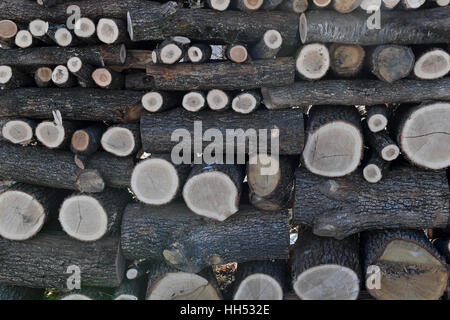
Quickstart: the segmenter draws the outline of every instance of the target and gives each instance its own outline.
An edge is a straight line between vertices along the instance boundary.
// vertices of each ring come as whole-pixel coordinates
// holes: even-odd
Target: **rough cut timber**
[[[183,188],[183,197],[185,202],[189,209],[198,215],[219,221],[223,221],[239,211],[239,202],[242,192],[242,187],[245,174],[244,167],[240,165],[214,164],[204,164],[194,165]]]
[[[151,91],[142,96],[141,102],[144,109],[150,112],[158,112],[173,108],[179,106],[180,100],[181,99],[180,94],[175,92],[159,91]]]
[[[404,156],[413,164],[424,168],[437,170],[446,168],[450,166],[450,125],[449,121],[450,113],[450,103],[442,102],[430,102],[415,106],[400,106],[398,112],[398,118],[394,127],[398,145],[401,149]]]
[[[121,123],[134,122],[139,120],[142,108],[140,101],[143,92],[138,92],[118,90],[113,90],[107,91],[99,89],[49,89],[25,88],[27,89],[6,90],[0,91],[0,117],[15,117],[19,116],[40,119],[46,119],[53,118],[53,111],[59,110],[63,118],[67,120],[104,121],[108,121],[114,123]]]
[[[128,156],[137,152],[141,148],[140,135],[139,124],[120,124],[118,125],[111,126],[103,133],[101,140],[101,145],[104,150],[116,156],[123,157]]]
[[[127,190],[108,188],[101,193],[86,195],[88,194],[74,194],[66,198],[62,204],[59,211],[59,221],[64,231],[72,238],[82,241],[96,241],[106,236],[111,234],[115,235],[119,233],[122,214],[125,207],[131,198]]]
[[[379,132],[383,130],[387,127],[388,123],[388,110],[386,106],[387,105],[381,104],[379,105],[367,106],[366,108],[367,112],[366,117],[366,122],[370,131],[374,132]]]
[[[368,146],[374,150],[383,160],[388,161],[392,161],[398,158],[400,154],[400,150],[395,142],[389,135],[386,130],[380,131],[375,133],[368,129],[367,123],[364,123],[364,136],[366,140]]]
[[[356,12],[344,15],[337,12],[322,10],[309,11],[301,15],[300,20],[300,38],[303,43],[337,43],[367,45],[378,45],[392,43],[400,45],[419,44],[448,43],[450,30],[450,7],[438,8],[408,12],[404,11],[387,11],[381,14],[381,29],[369,29],[367,22],[369,16],[364,12]]]
[[[59,65],[53,70],[52,75],[52,80],[54,84],[58,87],[63,88],[68,88],[76,86],[78,83],[76,77],[71,74],[68,69],[65,65]]]
[[[0,194],[0,236],[6,239],[18,241],[29,239],[36,235],[42,228],[46,222],[57,214],[58,207],[67,193],[63,191],[24,184],[16,183],[5,191]]]
[[[121,43],[125,42],[127,38],[127,28],[126,23],[122,20],[106,18],[103,18],[98,21],[96,31],[98,39],[104,43],[108,44],[112,44]]]
[[[90,64],[85,63],[78,57],[71,57],[67,62],[67,67],[70,72],[78,79],[78,83],[81,87],[85,88],[92,87],[96,87],[96,85],[92,78],[92,76],[94,69]]]
[[[368,182],[373,183],[377,183],[383,179],[388,173],[390,166],[390,162],[386,161],[379,156],[376,152],[372,150],[369,158],[365,164],[363,170],[363,176]]]
[[[0,89],[15,89],[17,88],[31,86],[33,82],[31,77],[27,74],[26,74],[19,70],[14,67],[12,67],[5,65],[0,65]]]
[[[0,61],[5,65],[25,67],[36,67],[56,65],[65,65],[70,58],[75,56],[79,57],[82,61],[96,66],[115,65],[122,65],[126,60],[126,48],[122,45],[102,45],[98,46],[74,47],[44,47],[21,49],[0,50]]]
[[[254,261],[243,263],[239,263],[235,276],[234,287],[235,285],[235,291],[233,296],[233,300],[283,300],[284,293],[288,287],[288,279],[287,264],[285,260],[270,260],[266,261]]]
[[[0,23],[0,45],[4,48],[10,48],[15,46],[14,42],[16,34],[17,34],[18,30],[18,28],[15,22],[10,20],[1,20]]]
[[[100,40],[97,38],[96,33],[96,26],[95,22],[91,19],[86,17],[82,17],[78,19],[77,19],[75,23],[74,32],[77,37],[83,42],[84,42],[88,44],[95,44],[100,43]]]
[[[330,62],[330,66],[334,74],[338,76],[345,77],[352,77],[357,75],[361,71],[365,57],[365,52],[364,48],[358,45],[351,45],[339,44],[333,43],[329,48]]]
[[[3,179],[16,181],[49,187],[87,192],[102,192],[105,184],[98,170],[81,170],[73,163],[73,156],[70,152],[64,151],[55,151],[40,147],[25,147],[12,145],[8,143],[0,143],[2,152],[0,154],[0,175]]]
[[[131,188],[137,199],[147,204],[156,205],[162,205],[170,202],[177,197],[181,195],[182,189],[190,172],[191,166],[187,164],[173,164],[171,160],[170,154],[159,155],[153,153],[150,158],[143,160],[136,165],[131,176]]]
[[[264,34],[262,38],[252,47],[250,52],[252,59],[274,59],[281,48],[283,43],[283,39],[280,33],[276,30],[272,29],[273,30],[267,30]]]
[[[353,11],[359,7],[362,1],[363,0],[333,0],[333,7],[337,12],[342,13],[348,13]]]
[[[312,83],[303,81],[295,83],[289,86],[281,87],[263,88],[261,89],[266,107],[270,109],[274,109],[289,108],[295,106],[324,105],[372,105],[390,103],[397,103],[420,102],[428,100],[450,100],[450,79],[445,78],[443,79],[430,81],[402,80],[397,81],[391,84],[376,80],[324,80]]]
[[[44,295],[44,289],[34,288],[29,288],[17,286],[0,285],[0,300],[4,301],[11,300],[41,300]]]
[[[62,232],[54,233],[42,232],[32,239],[19,242],[0,239],[0,281],[5,284],[12,285],[19,285],[36,288],[67,288],[67,281],[74,272],[67,269],[71,266],[79,266],[81,273],[81,287],[89,286],[102,287],[118,287],[122,280],[124,272],[125,262],[120,251],[119,238],[111,237],[94,242],[86,243],[70,238]]]
[[[97,85],[98,86],[103,89],[113,89],[115,90],[124,88],[124,79],[125,79],[123,74],[112,70],[108,68],[97,68],[92,74],[92,78]]]
[[[439,48],[432,48],[434,49],[429,49],[424,53],[421,54],[417,59],[414,68],[414,74],[417,78],[425,80],[431,80],[440,78],[446,76],[450,71],[450,55],[445,51]]]
[[[76,122],[65,121],[61,123],[54,121],[43,121],[38,124],[35,130],[35,134],[38,141],[46,147],[51,149],[60,148],[67,148],[70,144],[71,138],[73,134],[78,126]]]
[[[103,124],[94,124],[94,125],[81,129],[77,130],[72,136],[71,141],[71,149],[73,153],[83,155],[91,155],[99,149],[101,145],[101,138],[106,128]]]
[[[250,191],[249,196],[250,203],[257,208],[266,211],[276,211],[286,207],[291,197],[294,184],[294,169],[297,163],[296,159],[292,157],[263,154],[250,155],[247,165],[247,179]]]
[[[437,300],[442,296],[448,285],[448,269],[444,259],[432,245],[422,230],[403,230],[388,230],[362,233],[361,238],[364,263],[364,271],[367,290],[374,298],[382,300]]]
[[[411,228],[415,229],[438,228],[447,227],[450,215],[448,182],[445,172],[422,171],[411,167],[393,167],[388,176],[384,178],[383,183],[371,184],[365,181],[360,172],[355,173],[346,177],[334,179],[320,177],[312,174],[301,168],[296,171],[295,201],[293,225],[303,224],[311,226],[315,235],[333,237],[339,239],[365,230],[395,228]]]
[[[3,0],[0,4],[0,18],[10,19],[17,22],[27,23],[35,19],[39,19],[61,23],[66,23],[68,16],[67,10],[69,6],[74,5],[78,6],[83,17],[87,17],[96,20],[105,17],[121,19],[125,20],[127,15],[128,10],[135,8],[149,7],[159,5],[159,3],[145,0],[124,0],[118,1],[102,0],[94,1],[86,0],[82,1],[78,0],[68,1],[62,4],[55,5],[49,9],[39,5],[35,1],[25,0]],[[70,11],[69,14],[74,14],[76,11]]]
[[[173,65],[155,65],[151,64],[147,65],[147,74],[142,82],[142,75],[138,74],[128,75],[127,78],[126,88],[133,90],[151,89],[162,90],[177,90],[181,91],[219,89],[228,90],[250,89],[259,88],[265,86],[280,86],[294,83],[295,72],[294,61],[292,57],[285,57],[271,60],[258,60],[245,64],[237,64],[229,61],[223,62],[214,62],[199,64],[180,63]]]
[[[320,237],[315,235],[308,228],[300,228],[298,237],[291,254],[290,263],[292,274],[293,288],[298,297],[303,300],[357,300],[360,289],[361,265],[360,267],[358,236],[354,235],[343,240],[338,240],[331,238]]]
[[[308,80],[318,80],[325,76],[330,66],[330,57],[329,52],[326,46],[318,43],[310,44],[301,47],[297,54],[296,59],[296,70],[301,78]]]
[[[234,143],[224,141],[223,150],[227,148],[249,151],[249,147],[262,148],[267,145],[267,149],[277,154],[275,144],[279,138],[279,154],[288,155],[301,154],[304,144],[304,128],[303,115],[300,110],[271,111],[263,110],[258,110],[248,115],[244,115],[229,111],[218,113],[211,110],[205,110],[199,113],[194,113],[179,109],[174,109],[161,113],[145,113],[141,119],[141,135],[143,147],[146,152],[171,153],[174,146],[178,145],[178,152],[184,148],[194,150],[194,121],[201,121],[203,132],[210,128],[214,128],[220,131],[225,138],[227,129],[234,130],[233,134],[237,137],[242,135],[247,142],[238,140]],[[203,147],[209,145],[211,141],[196,134],[195,138],[203,142]],[[172,132],[178,128],[180,142],[171,140]],[[259,146],[255,145],[255,137],[259,137]]]
[[[16,119],[3,119],[6,121],[2,121],[1,128],[1,135],[3,139],[11,143],[16,144],[26,145],[30,144],[33,140],[34,135],[33,134],[35,127],[36,129],[37,122],[33,120],[21,118]]]
[[[371,72],[381,80],[390,83],[406,77],[412,72],[415,62],[415,57],[411,48],[405,46],[393,45],[383,45],[377,47],[374,49],[369,51],[368,55],[368,59]]]
[[[210,109],[218,111],[222,111],[227,109],[230,107],[231,103],[231,98],[229,93],[225,91],[218,89],[211,89],[213,90],[209,90],[206,97],[207,103]]]
[[[206,0],[205,3],[209,8],[219,11],[225,11],[230,6],[231,0]]]
[[[52,69],[51,69],[47,67],[41,67],[36,70],[36,71],[34,75],[34,79],[37,87],[44,88],[50,87],[53,85],[52,78]]]
[[[146,287],[147,283],[146,279],[136,279],[134,280],[124,279],[119,287],[115,289],[114,294],[114,300],[144,300]]]
[[[277,11],[270,12],[258,11],[251,14],[235,11],[219,12],[207,9],[201,10],[195,10],[179,8],[175,2],[171,1],[157,8],[151,7],[128,10],[128,29],[131,40],[135,41],[152,40],[163,40],[172,36],[185,36],[192,40],[230,43],[239,42],[245,43],[259,41],[267,30],[274,29],[281,33],[285,45],[292,46],[297,44],[298,38],[298,18],[297,14]]]
[[[127,259],[164,259],[171,265],[180,270],[188,272],[197,272],[210,265],[215,265],[230,262],[243,262],[255,260],[284,259],[288,258],[289,236],[288,214],[286,210],[266,213],[255,209],[249,206],[241,206],[239,213],[222,222],[211,220],[207,221],[191,212],[184,204],[176,203],[161,207],[154,207],[136,203],[127,205],[122,221],[122,227],[121,242],[124,255]]]
[[[264,0],[232,0],[231,3],[232,8],[237,9],[241,11],[250,13],[260,9],[263,4]]]
[[[172,37],[171,39],[167,39],[158,44],[157,48],[152,52],[152,62],[154,63],[173,64],[178,62],[185,56],[188,49],[189,43],[190,45],[190,40],[184,37]]]
[[[188,111],[193,112],[197,112],[205,108],[206,106],[206,99],[205,94],[204,92],[195,90],[187,93],[183,96],[182,103],[182,107]]]
[[[80,45],[81,41],[77,38],[74,32],[66,27],[65,25],[61,25],[49,24],[49,26],[47,32],[47,36],[53,40],[56,44],[62,47],[75,46]]]
[[[362,160],[363,152],[363,137],[360,116],[356,108],[352,106],[313,106],[309,112],[305,130],[306,138],[306,143],[302,155],[302,161],[306,168],[313,173],[318,175],[330,177],[337,177],[344,176],[351,173],[356,170]]]
[[[230,44],[232,45],[228,45],[225,51],[225,55],[227,59],[235,63],[242,63],[246,62],[249,58],[248,52],[246,46],[242,44]]]
[[[234,111],[238,113],[244,114],[248,114],[253,112],[260,106],[261,102],[261,95],[258,90],[253,90],[249,91],[244,91],[236,95],[231,102],[231,106]]]
[[[112,69],[118,72],[121,72],[125,70],[132,69],[141,69],[145,70],[148,63],[152,62],[152,50],[127,50],[125,63],[121,65],[114,65],[108,66]]]
[[[39,40],[47,44],[52,45],[56,42],[55,41],[47,35],[47,32],[51,23],[44,21],[40,19],[35,19],[29,23],[28,28],[31,34],[34,38]]]
[[[196,43],[189,47],[187,54],[190,62],[195,63],[202,63],[208,61],[211,57],[212,53],[212,49],[210,45],[202,43]]]
[[[380,10],[382,4],[382,0],[363,0],[360,5],[360,8],[367,12],[368,11],[373,13],[374,12]]]
[[[15,37],[15,45],[20,48],[24,49],[29,48],[35,46],[38,42],[35,40],[33,38],[31,34],[28,30],[21,30],[19,31],[18,31]]]
[[[278,8],[279,10],[297,13],[297,14],[305,12],[308,8],[308,0],[284,0]]]
[[[85,165],[84,163],[86,169],[96,170],[100,173],[106,184],[111,187],[118,188],[128,188],[130,185],[131,176],[134,166],[134,158],[130,156],[128,157],[118,157],[106,152],[97,152],[87,158]]]

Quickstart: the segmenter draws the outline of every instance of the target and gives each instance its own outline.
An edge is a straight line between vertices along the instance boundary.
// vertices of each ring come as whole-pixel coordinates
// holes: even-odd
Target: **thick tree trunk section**
[[[126,24],[123,20],[106,18],[101,18],[98,22],[96,31],[98,39],[104,43],[109,44],[113,44],[122,43],[127,40],[127,28]]]
[[[314,83],[304,82],[297,82],[289,86],[272,88],[262,88],[265,106],[271,109],[289,108],[295,106],[324,105],[372,105],[388,103],[397,103],[420,102],[428,100],[450,100],[450,79],[444,78],[444,79],[431,81],[401,80],[395,82],[391,84],[375,80],[324,80]]]
[[[360,73],[362,68],[365,57],[365,52],[364,48],[358,45],[333,44],[329,47],[330,61],[330,66],[334,74],[341,77],[351,77],[355,76]]]
[[[368,56],[369,66],[372,73],[381,80],[390,83],[406,77],[412,72],[415,62],[415,57],[411,48],[405,46],[393,45],[383,45],[375,48],[369,52]]]
[[[142,94],[141,92],[124,91],[107,91],[99,89],[45,89],[27,88],[29,89],[9,90],[0,93],[0,117],[14,117],[19,116],[40,119],[48,119],[53,117],[52,111],[60,110],[63,119],[68,120],[103,121],[118,123],[136,122],[140,117],[142,108],[140,101]]]
[[[205,94],[204,92],[195,90],[187,93],[183,96],[182,103],[181,103],[183,108],[190,112],[197,112],[205,108],[206,106],[206,99]]]
[[[0,285],[0,301],[15,300],[41,300],[44,295],[44,289],[31,288],[16,286]]]
[[[329,179],[316,176],[303,169],[297,169],[296,173],[295,202],[293,224],[304,224],[312,227],[315,234],[321,236],[327,236],[342,239],[352,234],[371,229],[404,228],[424,229],[429,228],[443,228],[447,226],[450,217],[448,180],[445,173],[416,170],[410,167],[393,168],[382,183],[372,184],[365,181],[360,172],[338,179]]]
[[[283,39],[280,33],[276,30],[272,29],[265,32],[263,36],[251,49],[251,57],[254,59],[271,59],[276,58],[276,56],[280,50],[283,43]]]
[[[444,7],[411,12],[397,11],[387,11],[381,14],[381,29],[369,29],[367,22],[369,16],[364,12],[357,12],[344,15],[337,12],[322,10],[310,11],[302,15],[300,19],[300,36],[303,43],[313,43],[317,42],[324,43],[337,43],[367,45],[378,45],[392,43],[400,45],[415,44],[422,44],[445,43],[449,42],[448,34],[450,33],[450,7]],[[347,32],[352,29],[355,32]]]
[[[36,137],[39,142],[46,147],[52,149],[64,149],[70,146],[70,142],[73,134],[80,125],[76,122],[63,121],[62,123],[51,121],[44,121],[37,125],[35,132]]]
[[[141,149],[140,135],[139,124],[120,124],[118,125],[110,126],[103,135],[101,139],[101,144],[103,149],[108,152],[116,156],[123,157],[128,156],[135,153]]]
[[[261,95],[259,90],[253,90],[251,91],[244,91],[236,95],[231,102],[231,106],[234,111],[243,114],[248,114],[253,112],[260,106],[261,102]]]
[[[18,28],[15,22],[10,20],[1,20],[0,23],[0,45],[5,49],[13,48],[15,45],[14,41],[16,35],[18,31]]]
[[[16,146],[1,142],[0,147],[2,151],[0,154],[0,176],[4,179],[39,185],[47,187],[57,188],[87,192],[101,192],[104,188],[104,182],[98,170],[80,170],[73,162],[73,156],[70,152],[49,150],[45,148],[37,147],[26,147]]]
[[[223,111],[227,109],[231,106],[232,100],[229,92],[224,91],[219,89],[213,89],[209,91],[206,97],[206,98],[208,105],[211,110],[219,111]]]
[[[20,118],[16,119],[5,119],[1,126],[1,135],[3,139],[13,144],[28,145],[33,141],[34,134],[34,130],[37,126],[37,122],[33,120],[24,118]]]
[[[422,230],[400,230],[388,230],[362,233],[361,237],[364,263],[364,273],[367,278],[366,285],[368,291],[374,298],[384,300],[438,300],[447,288],[448,280],[448,270],[444,259],[426,237]],[[378,269],[378,273],[374,274],[375,269]],[[375,277],[379,278],[378,284]]]
[[[284,210],[276,212],[265,213],[254,209],[248,206],[242,207],[239,213],[223,222],[209,221],[205,223],[204,219],[192,213],[184,204],[178,203],[162,207],[152,207],[135,203],[127,206],[123,217],[121,242],[125,257],[129,259],[166,259],[169,264],[180,270],[188,272],[197,272],[210,265],[222,264],[228,262],[243,262],[255,260],[280,259],[286,259],[288,255],[289,239],[288,213]]]
[[[304,144],[304,129],[303,114],[298,110],[287,110],[283,112],[277,111],[258,110],[248,115],[244,115],[229,111],[221,113],[205,110],[200,113],[194,113],[183,110],[174,109],[161,113],[145,113],[141,119],[141,135],[143,147],[146,152],[167,153],[172,152],[173,147],[179,144],[177,148],[188,150],[190,154],[194,152],[194,138],[203,142],[203,148],[211,142],[204,140],[197,133],[194,137],[194,121],[202,121],[202,127],[204,131],[210,128],[220,129],[223,137],[226,137],[226,129],[235,129],[235,135],[237,129],[241,129],[245,132],[249,129],[244,140],[250,141],[254,140],[254,134],[259,135],[259,147],[253,141],[251,144],[240,141],[236,143],[224,143],[223,150],[225,151],[227,147],[233,150],[238,149],[238,153],[251,151],[258,152],[250,149],[261,149],[266,142],[267,150],[277,153],[273,141],[271,144],[271,134],[279,134],[279,154],[286,155],[301,154]],[[171,135],[175,129],[184,129],[188,131],[193,139],[181,139],[180,143],[171,141]],[[268,129],[267,137],[257,134],[261,129]],[[272,128],[278,128],[278,132]],[[252,132],[253,128],[257,132]]]
[[[309,44],[301,47],[298,52],[296,56],[296,70],[301,78],[307,80],[318,80],[325,76],[330,67],[330,57],[328,49],[325,45],[317,43]]]
[[[62,233],[41,233],[34,238],[23,242],[16,242],[0,239],[0,281],[5,284],[12,285],[19,285],[38,288],[67,288],[67,279],[75,272],[66,270],[71,266],[78,266],[81,271],[81,287],[89,286],[102,287],[117,287],[122,281],[124,269],[124,261],[120,250],[119,239],[112,237],[89,243],[85,243],[72,239]]]
[[[330,238],[319,237],[315,235],[308,228],[302,228],[299,232],[298,238],[291,253],[291,265],[293,286],[296,293],[302,300],[356,300],[359,294],[361,271],[359,256],[359,245],[357,236],[352,236],[342,240],[338,240]]]

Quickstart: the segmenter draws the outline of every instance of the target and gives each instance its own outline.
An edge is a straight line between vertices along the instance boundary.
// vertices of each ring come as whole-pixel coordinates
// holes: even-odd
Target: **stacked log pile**
[[[0,300],[42,298],[44,288],[57,290],[56,298],[66,300],[151,300],[190,299],[281,300],[293,294],[300,299],[358,299],[363,291],[376,299],[441,299],[449,289],[450,237],[450,76],[450,8],[448,1],[205,0],[182,3],[144,0],[97,1],[2,0],[0,8]],[[230,263],[238,263],[234,283],[223,292],[214,270]]]

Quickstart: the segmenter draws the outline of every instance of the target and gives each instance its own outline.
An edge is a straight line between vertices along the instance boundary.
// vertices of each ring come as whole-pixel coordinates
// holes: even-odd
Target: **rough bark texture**
[[[271,150],[270,134],[275,133],[274,128],[279,129],[279,153],[286,155],[300,154],[303,149],[304,141],[304,129],[303,114],[298,110],[287,110],[283,112],[273,112],[265,110],[258,110],[248,115],[237,114],[231,111],[226,111],[222,113],[206,110],[199,113],[194,113],[184,110],[174,109],[161,113],[145,113],[141,119],[141,137],[144,150],[148,152],[167,153],[172,152],[173,147],[179,143],[175,141],[171,141],[171,135],[175,129],[184,129],[191,134],[191,139],[183,139],[179,142],[188,150],[193,150],[194,143],[194,139],[204,140],[197,133],[194,138],[194,130],[193,125],[195,121],[202,121],[202,126],[204,131],[210,128],[214,128],[220,130],[223,136],[226,136],[226,129],[241,129],[245,132],[249,129],[255,129],[258,136],[258,130],[264,129],[268,129],[267,146],[267,150]],[[232,149],[237,146],[238,150],[244,148],[248,153],[249,147],[249,143],[245,143],[245,147],[242,143],[228,144]],[[211,142],[205,140],[203,143],[203,148]],[[266,138],[261,135],[259,148],[261,148],[261,141]],[[224,151],[228,145],[224,140]],[[246,135],[251,138],[252,134]]]
[[[377,152],[379,156],[383,159],[387,161],[393,161],[398,157],[399,153],[399,148],[395,142],[390,136],[386,130],[380,131],[375,133],[370,130],[369,129],[366,123],[364,123],[364,133],[367,145]]]
[[[144,300],[147,283],[147,278],[144,279],[137,279],[133,280],[125,279],[118,288],[114,291],[114,300]]]
[[[106,128],[103,124],[94,124],[94,125],[78,130],[72,135],[71,144],[71,149],[73,153],[78,154],[85,155],[87,156],[92,154],[100,148],[101,144],[101,138]]]
[[[11,90],[6,90],[0,93],[0,117],[14,117],[18,116],[41,119],[48,119],[53,117],[52,112],[58,110],[60,111],[63,118],[69,120],[106,121],[117,123],[136,122],[140,117],[142,108],[140,101],[142,94],[141,92],[124,91],[107,91],[99,89],[47,89],[27,88],[29,89]]]
[[[86,168],[92,170],[98,170],[107,185],[111,187],[118,188],[128,188],[130,184],[131,177],[132,171],[134,167],[134,158],[130,156],[131,157],[117,157],[111,154],[104,152],[97,152],[92,155],[87,159],[86,164]]]
[[[433,228],[443,228],[448,225],[450,216],[449,193],[448,181],[445,173],[422,171],[408,167],[393,168],[382,184],[370,184],[364,180],[360,172],[341,178],[329,179],[316,176],[301,168],[296,170],[295,203],[293,223],[311,226],[315,235],[333,237],[339,239],[365,230],[393,228],[414,228],[418,229]],[[320,203],[320,208],[316,205]]]
[[[123,279],[124,263],[119,250],[119,239],[111,237],[91,243],[85,243],[74,240],[61,233],[41,233],[33,239],[21,242],[14,242],[0,239],[0,281],[5,284],[14,285],[19,285],[38,288],[66,288],[68,279],[73,272],[67,272],[68,267],[72,265],[78,266],[81,270],[81,287],[87,286],[104,287],[117,287]]]
[[[127,206],[123,217],[121,242],[125,257],[129,259],[165,259],[175,268],[189,272],[198,272],[208,265],[213,265],[236,261],[241,262],[254,260],[281,259],[287,258],[289,242],[288,221],[288,215],[285,210],[267,213],[261,212],[247,206],[241,208],[240,212],[224,222],[206,221],[192,213],[184,204],[176,203],[162,207],[153,207],[134,203]]]
[[[43,298],[44,294],[44,289],[31,288],[16,286],[0,285],[0,300],[4,301],[7,300],[39,300]]]
[[[371,105],[389,103],[421,102],[427,100],[450,100],[450,79],[444,78],[445,79],[429,81],[403,80],[397,81],[391,84],[375,80],[323,80],[318,82],[312,83],[304,81],[295,83],[289,86],[272,88],[264,88],[261,90],[266,108],[273,109],[289,108],[295,106],[322,105]]]

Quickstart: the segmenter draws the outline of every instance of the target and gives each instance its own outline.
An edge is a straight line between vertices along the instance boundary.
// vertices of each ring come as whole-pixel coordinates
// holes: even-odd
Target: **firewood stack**
[[[449,288],[450,236],[450,190],[446,171],[450,164],[450,1],[250,0],[216,0],[176,2],[137,0],[108,1],[4,0],[0,2],[0,234],[0,299],[40,299],[44,289],[55,289],[57,299],[73,300],[204,299],[283,299],[293,292],[298,299],[357,299],[363,291],[378,299],[440,299]],[[223,293],[213,270],[237,261],[235,282]],[[259,133],[255,143],[249,135]]]

